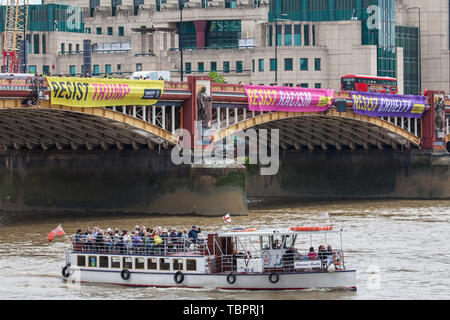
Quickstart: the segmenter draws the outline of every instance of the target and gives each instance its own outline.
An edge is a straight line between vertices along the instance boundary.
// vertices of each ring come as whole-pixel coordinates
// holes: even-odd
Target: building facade
[[[277,84],[281,85],[340,89],[340,77],[345,74],[389,76],[398,78],[400,93],[416,93],[425,89],[449,90],[450,73],[449,68],[449,9],[450,1],[398,0],[186,0],[181,12],[178,0],[47,0],[41,5],[30,5],[27,36],[30,72],[79,75],[83,73],[83,41],[87,39],[92,42],[92,74],[97,75],[114,74],[126,76],[135,71],[148,70],[170,70],[172,79],[177,80],[188,75],[208,74],[211,70],[222,74],[228,83]],[[4,6],[0,13],[4,16]]]

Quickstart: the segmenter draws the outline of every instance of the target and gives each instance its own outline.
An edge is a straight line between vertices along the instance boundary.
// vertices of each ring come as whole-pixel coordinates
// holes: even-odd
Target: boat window
[[[282,244],[283,240],[281,236],[282,235],[274,235],[272,239],[272,249],[277,250],[278,250],[282,248]]]
[[[111,268],[120,268],[120,257],[111,257]]]
[[[261,249],[264,250],[269,250],[270,248],[270,236],[262,236],[261,239]]]
[[[294,246],[295,238],[294,239],[293,235],[285,235],[284,238],[284,248],[288,248],[292,246]]]
[[[99,267],[102,268],[108,268],[109,264],[108,265],[109,260],[107,256],[100,256],[99,259]]]
[[[78,255],[77,258],[77,266],[81,267],[85,267],[86,265],[86,257],[83,255]]]
[[[197,260],[195,259],[186,259],[186,270],[189,271],[196,271],[197,269],[196,265]]]
[[[88,261],[89,261],[88,266],[91,267],[97,267],[97,257],[95,256],[89,256]]]
[[[151,270],[157,270],[157,259],[155,258],[149,258],[148,261],[148,269]]]
[[[170,259],[164,258],[160,258],[160,270],[170,270]]]
[[[140,257],[141,258],[135,258],[135,269],[144,269],[145,267],[145,259]]]
[[[123,257],[123,268],[130,269],[132,268],[132,258],[130,257]]]
[[[173,259],[173,270],[183,270],[183,259]]]

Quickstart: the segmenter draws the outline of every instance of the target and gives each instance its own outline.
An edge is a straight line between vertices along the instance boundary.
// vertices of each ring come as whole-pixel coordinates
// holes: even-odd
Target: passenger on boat
[[[142,250],[141,249],[143,242],[142,238],[140,237],[138,232],[137,231],[133,231],[132,234],[133,234],[132,238],[133,244],[133,246],[136,252],[138,253]]]
[[[133,245],[132,239],[127,230],[124,230],[123,233],[123,240],[124,246],[127,251],[130,251],[132,249]]]
[[[318,255],[316,254],[318,253],[314,252],[314,248],[312,247],[310,247],[308,255],[308,259],[311,260],[317,260]]]
[[[290,247],[289,247],[283,255],[282,257],[282,261],[283,269],[288,270],[293,270],[294,268],[294,264],[295,256],[297,252],[296,249],[292,246]]]
[[[153,229],[148,228],[149,231],[147,233],[144,238],[144,247],[146,252],[150,254],[154,253],[153,252],[154,242]]]
[[[191,241],[196,244],[198,243],[198,233],[201,233],[201,228],[197,228],[194,224],[188,234],[188,236]]]
[[[95,238],[95,246],[97,251],[103,251],[104,247],[104,239],[103,230],[99,230],[97,233],[97,236]]]
[[[184,251],[188,251],[188,249],[192,243],[190,239],[189,238],[187,229],[183,229],[182,231],[181,238],[184,245]]]
[[[318,249],[318,258],[321,260],[323,260],[327,258],[327,253],[326,255],[325,247],[324,245],[320,245]]]
[[[88,234],[86,236],[86,240],[85,247],[87,251],[91,251],[93,250],[93,246],[95,241],[95,236],[94,238],[93,232],[91,229]]]

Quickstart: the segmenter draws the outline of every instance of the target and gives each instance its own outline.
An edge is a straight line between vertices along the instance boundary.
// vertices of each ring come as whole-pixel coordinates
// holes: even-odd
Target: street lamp
[[[418,11],[419,17],[419,21],[418,40],[418,46],[419,64],[419,88],[419,93],[422,94],[422,80],[421,78],[422,74],[421,51],[421,9],[418,7],[408,7],[407,10],[417,9]]]
[[[184,6],[185,0],[180,0],[178,1],[180,13],[180,30],[179,39],[180,49],[179,47],[180,53],[180,81],[183,81],[183,25],[182,14]]]

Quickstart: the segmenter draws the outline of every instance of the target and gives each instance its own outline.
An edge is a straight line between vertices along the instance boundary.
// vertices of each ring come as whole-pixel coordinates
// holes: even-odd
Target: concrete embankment
[[[89,151],[28,151],[6,151],[0,154],[0,210],[6,212],[77,213],[112,213],[179,214],[220,216],[227,212],[234,215],[247,215],[245,179],[245,168],[241,166],[218,168],[207,168],[200,166],[180,165],[175,167],[170,158],[170,150],[160,150]]]
[[[359,151],[336,151],[310,152],[288,151],[280,152],[280,166],[278,174],[273,176],[260,176],[257,166],[247,166],[247,194],[249,198],[260,198],[264,199],[275,198],[318,199],[393,199],[397,198],[410,199],[450,199],[450,155],[433,155],[426,151],[420,150],[410,151],[375,150]]]

